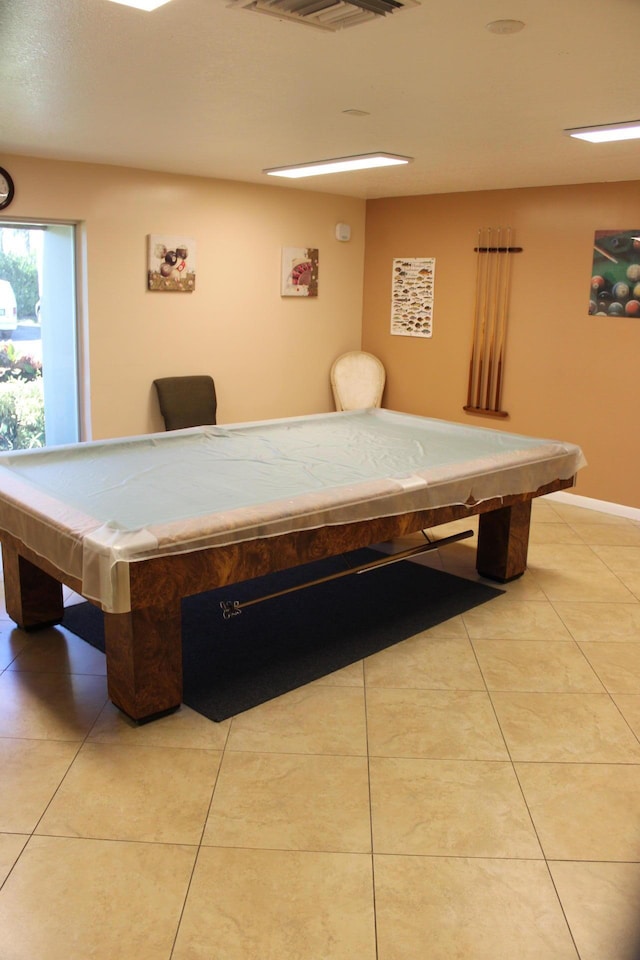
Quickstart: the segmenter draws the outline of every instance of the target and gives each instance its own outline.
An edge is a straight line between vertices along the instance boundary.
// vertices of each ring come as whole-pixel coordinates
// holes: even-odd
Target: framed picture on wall
[[[599,230],[595,232],[589,305],[589,314],[598,316],[640,318],[640,229],[635,230]]]
[[[435,266],[435,258],[397,258],[393,260],[392,279],[391,335],[428,338],[432,336]]]
[[[189,293],[195,291],[196,273],[196,241],[180,236],[148,235],[148,289],[152,291],[165,292],[184,292]]]
[[[318,297],[318,282],[319,252],[317,248],[284,247],[282,251],[282,264],[281,295],[297,297]]]

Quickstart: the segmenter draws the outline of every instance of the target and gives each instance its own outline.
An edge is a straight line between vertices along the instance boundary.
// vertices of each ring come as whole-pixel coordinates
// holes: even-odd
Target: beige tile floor
[[[27,636],[0,614],[0,960],[475,960],[635,960],[640,930],[640,524],[552,500],[535,502],[528,571],[499,598],[345,670],[218,725],[186,709],[147,726],[132,726],[107,700],[103,657],[59,627]],[[465,577],[475,577],[473,541],[464,541],[432,554],[424,561]]]

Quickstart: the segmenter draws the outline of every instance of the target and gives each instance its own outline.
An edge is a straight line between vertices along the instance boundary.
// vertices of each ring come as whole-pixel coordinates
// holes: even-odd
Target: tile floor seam
[[[193,884],[197,865],[202,849],[201,841],[198,846],[192,867],[189,876],[181,906],[179,916],[176,925],[175,933],[171,945],[170,951],[168,956],[168,960],[172,960],[175,951],[189,896],[190,891]]]
[[[78,747],[64,774],[49,799],[35,825],[31,833],[31,837],[38,835],[36,832],[39,826],[49,809],[78,758],[98,718],[109,701],[108,694],[104,702],[101,707],[97,712],[96,718],[87,731],[83,739],[78,741]]]
[[[545,864],[549,878],[553,888],[560,909],[565,921],[569,935],[574,946],[578,960],[582,960],[581,954],[577,943],[563,903],[561,897],[551,870],[549,861],[545,856]]]
[[[80,843],[94,843],[117,844],[125,846],[135,844],[142,846],[162,848],[163,847],[181,847],[199,849],[200,847],[199,843],[192,843],[181,841],[172,841],[137,839],[131,839],[115,837],[101,836],[82,836],[75,834],[49,833],[36,833],[29,835],[29,840],[50,839],[68,840]]]
[[[368,805],[369,819],[369,829],[371,876],[372,918],[376,960],[379,958],[379,938],[376,896],[376,875],[374,849],[374,826],[371,772],[371,760],[372,756],[370,751],[369,734],[368,702],[367,697],[368,689],[366,675],[365,657],[362,662],[363,695],[367,772]]]
[[[501,724],[500,719],[483,671],[474,647],[474,653],[485,684],[494,717],[499,729],[512,771],[518,785],[534,834],[543,857],[545,857],[544,850],[541,840],[524,793],[507,739]]]

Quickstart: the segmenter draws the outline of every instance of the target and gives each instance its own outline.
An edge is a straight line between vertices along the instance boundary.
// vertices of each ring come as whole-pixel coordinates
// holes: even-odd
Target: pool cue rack
[[[523,248],[512,245],[513,237],[512,227],[489,227],[478,230],[478,243],[474,250],[476,254],[476,277],[471,356],[469,370],[467,401],[463,409],[469,413],[495,417],[509,417],[508,411],[501,410],[508,314],[512,255],[522,252]]]
[[[360,574],[432,551],[441,547],[473,536],[474,530],[468,530],[433,541],[427,540],[423,544],[362,564],[319,578],[309,581],[272,593],[261,596],[242,602],[235,600],[220,600],[222,615],[225,620],[229,619],[240,614],[244,608],[298,591],[313,586],[355,574]]]

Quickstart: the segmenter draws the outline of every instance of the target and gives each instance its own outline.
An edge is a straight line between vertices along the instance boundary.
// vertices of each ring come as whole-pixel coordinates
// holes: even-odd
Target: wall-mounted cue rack
[[[481,228],[478,233],[478,245],[473,249],[477,256],[472,345],[468,384],[467,404],[463,407],[466,412],[497,417],[507,417],[508,413],[501,409],[508,317],[512,254],[522,253],[522,248],[513,246],[513,232],[511,227],[499,228]]]

